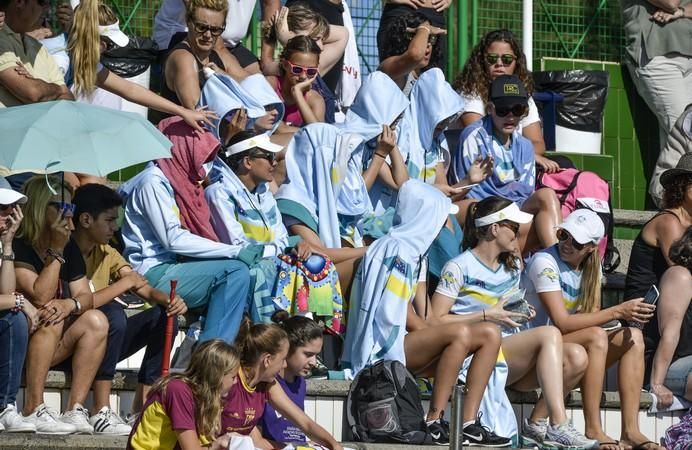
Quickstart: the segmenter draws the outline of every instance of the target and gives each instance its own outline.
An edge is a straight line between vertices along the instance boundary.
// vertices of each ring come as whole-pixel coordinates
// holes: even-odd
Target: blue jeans
[[[692,376],[692,355],[689,355],[678,359],[671,364],[666,374],[664,385],[669,388],[674,395],[681,397],[685,395],[689,376]]]
[[[232,344],[239,329],[244,313],[248,308],[248,294],[250,283],[250,278],[248,268],[243,262],[231,259],[219,259],[217,260],[195,260],[178,263],[164,263],[150,269],[145,275],[151,286],[166,293],[170,292],[170,280],[178,280],[176,292],[185,302],[188,308],[194,309],[206,306],[205,320],[199,341],[220,338]]]
[[[21,378],[25,357],[27,352],[29,332],[28,327],[28,322],[24,314],[20,312],[16,313],[7,310],[0,312],[0,412],[9,404],[15,403],[17,394],[20,386]]]

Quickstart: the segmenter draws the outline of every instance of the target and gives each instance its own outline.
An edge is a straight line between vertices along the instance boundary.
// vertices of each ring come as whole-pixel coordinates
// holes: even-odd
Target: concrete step
[[[637,227],[643,226],[647,221],[657,213],[657,211],[639,211],[635,210],[613,209],[614,223],[616,226]]]

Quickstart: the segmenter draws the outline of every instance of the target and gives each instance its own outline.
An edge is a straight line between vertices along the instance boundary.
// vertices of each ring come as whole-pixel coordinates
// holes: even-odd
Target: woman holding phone
[[[634,325],[644,324],[653,317],[655,306],[647,303],[641,298],[630,300],[606,309],[601,309],[601,271],[598,244],[605,234],[604,224],[596,213],[588,209],[578,209],[569,215],[558,228],[558,244],[541,251],[530,260],[523,275],[523,284],[526,288],[526,298],[537,310],[535,325],[553,324],[562,332],[564,343],[574,343],[583,346],[588,356],[588,364],[581,381],[586,436],[599,441],[601,449],[617,450],[622,446],[631,447],[635,450],[652,450],[660,448],[648,439],[639,431],[638,420],[640,393],[644,377],[644,340],[639,326],[619,327],[607,332],[602,326],[614,320],[625,320]],[[601,424],[600,411],[600,402],[605,369],[618,361],[618,387],[622,409],[621,437],[619,442],[606,435]],[[529,426],[540,426],[540,420]]]

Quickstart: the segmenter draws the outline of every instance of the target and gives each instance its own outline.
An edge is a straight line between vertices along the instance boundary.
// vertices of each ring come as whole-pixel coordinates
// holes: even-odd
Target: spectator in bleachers
[[[445,322],[485,321],[492,307],[499,303],[503,307],[520,294],[521,261],[518,249],[519,226],[531,222],[531,215],[521,211],[516,203],[498,196],[489,196],[469,207],[464,230],[463,253],[447,263],[432,301],[433,312],[438,319]],[[525,330],[521,329],[518,319],[490,318],[503,328],[502,350],[506,363],[506,386],[521,392],[541,387],[542,395],[522,427],[523,447],[542,447],[544,442],[562,448],[570,447],[591,448],[598,442],[587,438],[576,429],[566,415],[563,393],[578,384],[587,366],[588,360],[585,350],[579,345],[563,343],[559,330],[551,326],[541,326]],[[495,424],[507,426],[508,415],[502,416],[498,407],[485,405],[484,418],[496,419]],[[519,309],[532,318],[536,313],[526,306]],[[511,422],[516,426],[513,416]],[[549,421],[542,420],[549,416]]]
[[[16,292],[16,284],[14,264],[13,239],[23,219],[23,215],[19,204],[26,203],[26,196],[12,190],[5,178],[0,178],[0,231],[1,259],[0,272],[0,350],[0,386],[4,386],[0,399],[0,431],[13,432],[36,432],[35,424],[24,420],[17,408],[16,399],[19,390],[28,343],[29,335],[38,325],[37,311],[33,305],[20,294]]]
[[[49,8],[49,3],[42,0],[1,0],[0,8],[5,14],[5,24],[0,29],[0,107],[6,107],[39,102],[63,99],[74,100],[73,95],[65,85],[62,72],[48,52],[37,40],[27,34],[30,31],[34,30],[36,25]]]
[[[241,246],[219,243],[210,221],[210,212],[205,199],[202,185],[220,144],[210,132],[198,133],[178,118],[169,118],[159,123],[159,129],[173,142],[172,159],[160,159],[151,163],[141,172],[122,186],[120,191],[124,202],[123,241],[125,245],[124,255],[135,270],[146,277],[149,285],[168,294],[171,280],[178,280],[177,293],[183,298],[190,309],[205,308],[203,329],[200,337],[202,341],[220,337],[232,343],[246,307],[250,281],[247,266],[237,258],[243,250]]]
[[[225,450],[229,448],[230,435],[220,433],[220,417],[223,407],[223,398],[227,396],[232,386],[238,383],[237,376],[240,364],[238,352],[232,345],[220,340],[211,340],[199,345],[192,354],[190,364],[183,373],[170,375],[161,379],[152,389],[147,399],[143,412],[136,421],[127,445],[127,450],[176,449],[186,450],[191,449]]]
[[[228,10],[226,14],[224,29],[220,35],[221,39],[217,40],[215,47],[218,52],[226,54],[233,59],[233,66],[241,68],[246,74],[260,73],[260,67],[257,57],[243,45],[242,41],[248,32],[257,2],[256,0],[228,2]],[[165,51],[172,48],[182,39],[178,37],[188,32],[190,26],[186,18],[186,2],[182,0],[163,0],[154,20],[153,38],[160,50]],[[260,4],[263,18],[269,17],[281,7],[280,0],[261,0]]]
[[[83,0],[76,8],[68,46],[71,54],[74,76],[74,91],[79,95],[88,98],[97,86],[120,96],[125,99],[166,113],[180,116],[190,125],[201,132],[202,129],[198,122],[206,122],[208,113],[194,110],[195,106],[183,107],[178,103],[172,102],[133,82],[126,80],[111,72],[99,62],[101,52],[105,50],[109,44],[110,38],[100,35],[99,20],[99,9],[108,9],[105,5],[100,8],[99,0]],[[111,10],[111,18],[115,17]]]
[[[658,284],[665,270],[673,264],[669,256],[672,243],[680,238],[688,227],[692,226],[692,153],[688,153],[679,160],[676,168],[666,170],[661,176],[661,183],[664,189],[663,194],[663,203],[664,209],[646,223],[643,227],[633,243],[627,275],[624,296],[625,300],[643,297],[652,285]]]
[[[387,53],[392,38],[403,31],[400,27],[402,16],[419,16],[429,27],[433,34],[438,30],[446,28],[445,12],[451,4],[452,0],[422,0],[418,1],[402,0],[385,0],[377,33],[377,44],[380,63],[393,53]],[[439,43],[439,55],[430,60],[433,66],[444,70],[446,66],[446,43],[443,38]],[[418,34],[418,30],[413,33]]]
[[[308,416],[290,399],[276,379],[280,371],[286,367],[286,360],[289,350],[289,340],[286,332],[276,324],[253,324],[247,318],[242,324],[236,340],[236,345],[240,353],[241,366],[238,373],[238,382],[233,385],[225,398],[221,420],[221,432],[249,435],[260,421],[266,405],[270,405],[283,416],[298,427],[308,438],[331,450],[342,450],[342,446],[327,431]]]
[[[520,249],[524,253],[540,248],[551,247],[556,241],[555,228],[562,220],[559,202],[554,191],[548,188],[535,190],[535,155],[531,142],[518,131],[518,125],[528,110],[528,96],[520,77],[501,74],[490,84],[489,95],[488,114],[481,120],[475,122],[464,129],[448,175],[450,184],[456,183],[467,175],[471,166],[480,158],[492,157],[494,164],[492,175],[486,178],[468,192],[467,198],[458,202],[460,209],[460,222],[464,222],[469,203],[494,195],[510,199],[515,202],[525,211],[535,215],[532,222],[521,225],[519,237]]]
[[[276,76],[268,76],[267,79],[282,100],[285,106],[285,111],[283,121],[287,127],[296,127],[317,122],[325,122],[325,102],[319,92],[312,87],[319,73],[319,63],[321,50],[316,41],[307,36],[298,35],[288,41],[282,51],[280,58],[280,74]],[[282,132],[281,125],[276,132]]]
[[[605,227],[598,214],[589,209],[577,209],[566,218],[557,231],[558,244],[535,254],[527,264],[522,283],[526,291],[526,298],[536,309],[536,318],[532,321],[537,325],[553,325],[559,329],[564,343],[576,344],[583,347],[588,357],[588,363],[580,384],[582,394],[586,436],[599,442],[601,450],[618,450],[625,445],[640,450],[650,450],[659,448],[639,431],[638,422],[640,393],[644,378],[644,342],[641,329],[653,316],[655,306],[647,304],[641,297],[604,309],[601,302],[601,267],[598,243],[605,235]],[[618,362],[618,388],[621,404],[621,429],[619,442],[608,436],[602,426],[600,405],[606,368]],[[528,434],[538,430],[547,417],[534,416],[524,425]],[[634,325],[623,327],[612,320],[625,320]]]
[[[128,435],[132,429],[110,407],[109,397],[117,363],[146,347],[138,376],[138,383],[131,411],[139,413],[150,388],[159,377],[162,363],[166,316],[183,314],[188,310],[184,302],[178,295],[171,303],[166,293],[151,288],[145,278],[133,270],[117,250],[107,244],[118,229],[117,221],[119,209],[122,203],[120,196],[109,187],[99,184],[87,184],[79,188],[74,194],[75,214],[75,229],[71,239],[77,244],[86,264],[86,273],[94,293],[93,306],[105,314],[109,324],[106,352],[93,384],[93,414],[89,420],[96,434],[119,435]],[[124,294],[138,295],[155,306],[128,317],[125,313],[122,304],[115,298]]]
[[[166,99],[190,109],[194,109],[200,100],[201,90],[206,80],[203,70],[206,66],[217,72],[226,74],[239,81],[247,76],[231,55],[217,50],[216,45],[226,25],[226,15],[230,4],[224,0],[190,0],[187,4],[186,10],[187,34],[183,40],[170,49],[163,63],[163,75],[161,93]]]
[[[539,114],[534,101],[531,97],[533,93],[533,83],[527,67],[526,59],[517,40],[510,31],[502,29],[488,32],[473,49],[468,60],[454,82],[454,87],[462,96],[465,102],[464,111],[460,119],[461,127],[466,127],[479,120],[488,113],[488,105],[490,101],[488,93],[490,84],[498,77],[502,75],[515,75],[521,80],[529,96],[527,114],[521,118],[517,126],[518,131],[532,143],[535,156],[536,163],[549,173],[557,171],[558,167],[557,163],[545,157],[545,146]]]
[[[89,411],[83,406],[105,351],[108,323],[103,313],[93,308],[93,298],[86,275],[85,264],[78,247],[69,237],[74,229],[72,191],[67,185],[54,177],[35,176],[26,183],[25,190],[28,200],[24,208],[25,216],[14,243],[17,289],[38,309],[39,325],[30,338],[26,361],[26,387],[24,399],[24,419],[34,424],[39,433],[57,434],[82,433],[92,434],[94,430],[89,421]],[[48,371],[52,366],[71,371],[71,388],[67,403],[67,410],[61,417],[44,403],[43,394]]]
[[[654,316],[644,331],[647,367],[651,367],[650,374],[650,391],[656,395],[660,409],[669,407],[673,402],[673,395],[692,401],[692,227],[688,227],[684,235],[671,246],[670,259],[675,264],[666,270],[660,281],[660,296]]]
[[[413,13],[397,16],[387,28],[387,34],[380,37],[382,25],[378,31],[378,44],[380,55],[380,65],[378,69],[390,76],[408,97],[421,72],[430,68],[442,66],[442,47],[441,40],[445,38],[447,32],[444,28],[433,25],[421,13]],[[382,38],[383,42],[379,43]]]
[[[692,0],[624,0],[622,4],[622,21],[624,32],[626,54],[623,61],[627,67],[636,90],[657,118],[659,133],[659,148],[646,150],[652,153],[660,151],[658,165],[669,159],[669,168],[676,164],[675,154],[670,154],[666,148],[667,136],[682,113],[692,101],[692,39],[687,38],[692,28]],[[650,182],[649,191],[655,198],[660,196],[658,176],[661,172],[654,172]]]
[[[673,127],[670,132],[664,149],[658,159],[652,177],[649,192],[658,207],[662,207],[663,187],[661,184],[660,177],[663,172],[667,170],[675,167],[681,157],[692,152],[692,103],[687,106],[685,110]]]
[[[375,241],[368,249],[358,270],[352,292],[346,341],[344,347],[344,365],[354,375],[367,366],[381,359],[400,361],[417,376],[435,377],[426,420],[435,444],[449,445],[449,424],[443,417],[450,395],[468,355],[473,354],[466,385],[467,390],[463,407],[464,436],[458,438],[468,442],[472,435],[471,445],[502,447],[511,446],[511,440],[497,435],[481,426],[478,410],[498,356],[501,338],[499,330],[493,324],[479,324],[440,323],[436,320],[428,320],[429,303],[427,294],[425,256],[437,233],[443,228],[449,214],[453,214],[457,207],[439,191],[418,180],[409,180],[402,186],[396,208],[394,224],[385,236]],[[499,311],[500,316],[513,316],[510,312]]]

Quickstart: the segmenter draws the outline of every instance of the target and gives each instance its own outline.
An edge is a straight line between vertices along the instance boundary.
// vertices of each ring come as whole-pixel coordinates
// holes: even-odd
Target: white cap
[[[572,212],[558,227],[565,230],[570,233],[574,240],[580,244],[584,244],[589,243],[598,244],[605,234],[605,228],[602,220],[597,213],[589,209],[582,208]]]
[[[109,25],[99,26],[99,32],[100,36],[107,37],[117,45],[120,47],[126,47],[129,43],[129,37],[122,32],[119,27],[119,20],[114,23]]]
[[[459,212],[459,208],[457,204],[451,203],[450,207],[449,214],[454,215],[455,215]]]
[[[503,221],[509,221],[520,224],[524,224],[532,221],[533,215],[528,213],[522,212],[516,204],[517,203],[512,203],[501,210],[480,218],[474,220],[475,227],[480,227]]]
[[[282,146],[272,143],[268,135],[266,134],[260,134],[236,143],[226,148],[225,152],[225,156],[228,157],[256,147],[273,153],[279,153],[283,148]]]
[[[27,197],[24,195],[12,189],[12,188],[8,181],[4,177],[0,177],[0,204],[5,205],[10,205],[16,203],[23,204],[27,202]]]

